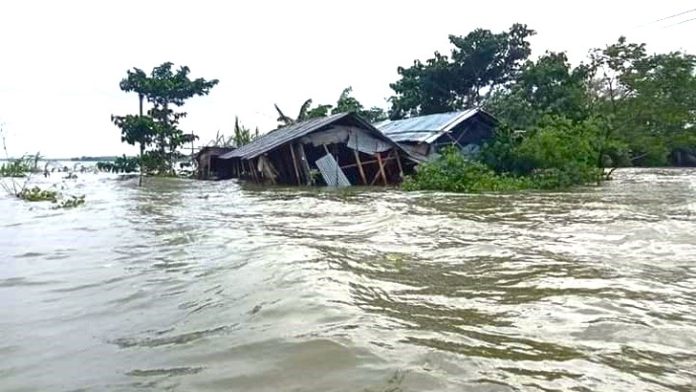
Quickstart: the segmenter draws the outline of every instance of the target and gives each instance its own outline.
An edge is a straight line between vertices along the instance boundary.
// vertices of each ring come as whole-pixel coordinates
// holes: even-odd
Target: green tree
[[[181,107],[189,99],[195,96],[208,95],[211,89],[219,83],[217,79],[207,80],[199,78],[193,80],[189,78],[190,69],[186,66],[182,66],[175,71],[172,68],[174,63],[166,62],[154,68],[146,84],[147,88],[145,95],[148,101],[153,105],[150,114],[157,124],[157,152],[160,156],[160,160],[163,164],[162,171],[167,172],[173,170],[173,161],[176,156],[176,150],[188,140],[183,131],[178,127],[180,119],[186,116],[187,112],[175,112],[172,107]]]
[[[591,67],[583,65],[573,68],[570,64],[565,53],[548,52],[535,61],[527,61],[515,78],[506,88],[497,90],[486,104],[486,108],[500,120],[519,129],[528,129],[537,125],[541,119],[547,116],[561,116],[577,121],[582,121],[590,117],[590,96],[588,88],[593,71]]]
[[[536,33],[523,24],[514,24],[509,30],[497,34],[485,29],[477,29],[464,36],[450,36],[449,41],[454,46],[449,57],[435,51],[434,57],[425,61],[416,60],[410,68],[400,67],[397,70],[401,78],[390,85],[396,94],[390,98],[391,105],[390,117],[396,119],[411,116],[458,110],[465,107],[482,105],[491,92],[513,80],[522,65],[532,52],[528,39]]]
[[[621,37],[617,42],[602,49],[595,50],[592,55],[593,65],[597,70],[598,76],[593,90],[596,100],[596,111],[606,117],[611,131],[611,138],[627,145],[634,163],[640,165],[668,165],[670,153],[678,149],[696,150],[696,135],[692,128],[696,121],[696,71],[696,56],[678,52],[648,55],[644,44],[628,43],[625,37]]]
[[[331,114],[351,112],[356,113],[371,123],[386,120],[387,116],[384,110],[376,106],[366,109],[356,98],[352,96],[352,87],[349,86],[343,90],[337,101],[336,106],[332,109]]]
[[[207,95],[212,88],[217,84],[219,80],[189,79],[190,68],[183,66],[174,71],[172,63],[166,62],[154,68],[149,76],[143,71],[137,68],[127,71],[127,76],[120,82],[120,88],[127,92],[137,92],[139,99],[139,115],[112,116],[112,121],[121,129],[122,141],[133,145],[138,144],[140,148],[141,184],[142,182],[142,170],[155,171],[162,173],[170,173],[173,169],[173,160],[176,156],[178,147],[191,140],[192,135],[184,133],[178,126],[180,119],[186,116],[187,112],[174,112],[173,108],[183,106],[186,101],[194,96]],[[144,99],[153,105],[145,114],[143,108]],[[146,151],[149,146],[155,146],[154,150]]]

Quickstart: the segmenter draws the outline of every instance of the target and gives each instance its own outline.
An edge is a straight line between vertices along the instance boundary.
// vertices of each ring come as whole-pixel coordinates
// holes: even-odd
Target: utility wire
[[[683,24],[691,21],[695,21],[696,19],[696,18],[692,18],[690,19],[684,20],[680,22],[667,26],[667,27],[671,27]]]
[[[660,22],[665,20],[680,16],[696,11],[696,8],[692,9],[685,11],[672,15],[659,19],[653,22],[654,23]]]

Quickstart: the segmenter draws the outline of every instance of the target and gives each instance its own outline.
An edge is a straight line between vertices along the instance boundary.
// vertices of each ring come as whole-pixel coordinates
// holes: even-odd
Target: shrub
[[[414,175],[406,177],[402,186],[406,190],[436,190],[457,192],[506,191],[529,188],[528,179],[497,174],[492,169],[480,162],[466,158],[455,147],[448,147],[442,151],[441,156],[435,160],[420,165]]]
[[[602,170],[598,167],[601,147],[598,126],[590,121],[576,123],[564,118],[554,117],[544,119],[537,128],[527,133],[514,132],[507,129],[499,131],[495,139],[483,148],[476,161],[463,157],[455,147],[445,149],[440,157],[433,161],[421,164],[415,174],[405,180],[403,187],[407,190],[438,190],[459,192],[506,191],[524,189],[561,189],[573,186],[598,182],[602,180]]]

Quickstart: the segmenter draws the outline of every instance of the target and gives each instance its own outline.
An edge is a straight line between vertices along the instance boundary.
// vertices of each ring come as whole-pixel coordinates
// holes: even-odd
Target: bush
[[[491,168],[480,162],[466,158],[455,147],[448,147],[442,151],[441,156],[435,160],[419,165],[418,169],[414,175],[406,177],[402,186],[406,190],[437,190],[455,192],[506,191],[529,188],[528,180],[522,178],[518,178],[507,175],[498,175]]]
[[[546,118],[537,128],[525,134],[504,129],[498,132],[496,138],[482,149],[481,153],[476,160],[466,158],[454,147],[446,149],[438,159],[420,165],[416,173],[405,180],[403,186],[407,190],[437,190],[459,192],[505,191],[524,189],[560,189],[602,181],[602,171],[599,167],[600,148],[598,127],[592,122],[587,121],[576,123],[563,118]]]

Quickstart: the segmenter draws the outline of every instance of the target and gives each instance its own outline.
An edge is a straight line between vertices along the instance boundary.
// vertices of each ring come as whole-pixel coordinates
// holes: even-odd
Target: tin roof
[[[373,133],[381,139],[388,141],[396,147],[399,147],[386,137],[373,126],[354,113],[340,113],[331,116],[311,119],[282,128],[271,131],[258,137],[250,143],[240,147],[235,150],[220,156],[220,159],[230,159],[234,158],[251,159],[301,137],[313,132],[329,126],[334,123],[345,118],[351,119],[361,125],[361,127]]]
[[[379,130],[391,139],[398,143],[404,142],[427,143],[432,143],[442,135],[463,122],[468,120],[476,116],[482,116],[486,122],[496,123],[496,120],[490,114],[477,108],[462,111],[427,115],[399,120],[387,120],[373,125]]]

